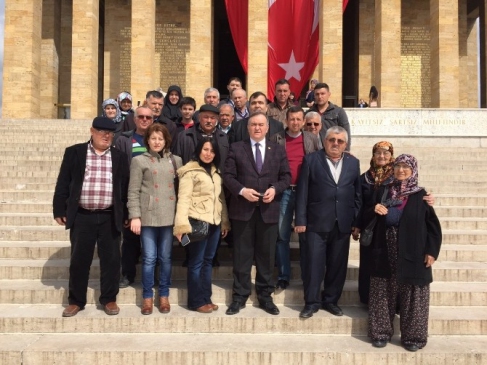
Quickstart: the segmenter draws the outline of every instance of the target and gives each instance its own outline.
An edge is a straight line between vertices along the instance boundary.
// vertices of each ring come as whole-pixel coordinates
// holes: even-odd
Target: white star
[[[286,71],[285,79],[290,80],[293,76],[296,80],[301,81],[300,70],[304,67],[305,63],[306,62],[296,62],[295,56],[294,55],[294,51],[292,51],[291,54],[290,58],[288,63],[279,63],[278,65],[283,69]]]

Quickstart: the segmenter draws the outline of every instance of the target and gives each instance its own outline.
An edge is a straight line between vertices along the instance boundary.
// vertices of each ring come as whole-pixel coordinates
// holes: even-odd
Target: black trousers
[[[246,221],[233,220],[234,243],[233,266],[233,275],[234,279],[233,288],[233,300],[238,302],[245,303],[251,293],[251,270],[253,261],[255,258],[256,272],[255,286],[259,303],[264,303],[271,300],[271,295],[274,291],[274,285],[272,277],[274,268],[276,243],[278,234],[278,223],[269,224],[264,222],[261,216],[260,209],[256,208],[250,220]]]
[[[139,258],[141,254],[141,244],[140,235],[137,235],[130,230],[130,227],[124,227],[123,231],[122,254],[121,252],[122,257],[121,261],[122,275],[127,277],[129,281],[134,281],[136,274],[136,265]]]
[[[347,272],[350,241],[350,233],[343,233],[339,231],[337,223],[331,232],[322,233],[306,231],[306,240],[305,259],[306,265],[304,285],[305,303],[309,305],[317,306],[327,303],[337,304],[343,290]],[[324,290],[320,299],[320,290],[324,280]]]
[[[113,213],[112,211],[93,213],[79,211],[76,216],[74,223],[70,231],[71,251],[69,287],[69,304],[79,305],[82,309],[86,304],[87,300],[87,291],[90,269],[92,262],[96,244],[98,248],[98,254],[100,262],[100,274],[101,294],[98,301],[103,305],[115,301],[119,290],[120,268],[120,234],[115,227]]]

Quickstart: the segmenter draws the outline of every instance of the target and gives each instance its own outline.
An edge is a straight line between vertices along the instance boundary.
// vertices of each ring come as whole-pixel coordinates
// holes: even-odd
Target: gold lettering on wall
[[[125,40],[120,44],[120,55],[119,59],[120,71],[120,78],[119,83],[120,87],[120,91],[130,91],[131,85],[131,27],[123,27],[120,31],[120,37]]]
[[[423,26],[408,26],[402,25],[401,60],[401,75],[402,79],[401,88],[401,106],[408,108],[422,107],[423,108],[430,107],[431,103],[430,70],[430,36],[429,27]]]
[[[181,23],[163,23],[165,24],[156,23],[156,53],[160,58],[160,84],[165,90],[170,85],[176,84],[183,87],[186,83],[186,57],[190,44],[190,39],[189,28],[184,27]]]

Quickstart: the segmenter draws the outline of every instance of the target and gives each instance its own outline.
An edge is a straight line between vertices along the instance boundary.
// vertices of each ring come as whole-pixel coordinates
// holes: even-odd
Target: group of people
[[[419,187],[417,161],[412,155],[402,155],[394,159],[392,143],[380,142],[374,146],[370,170],[361,175],[358,159],[349,153],[351,142],[350,128],[345,111],[329,101],[331,93],[327,83],[316,83],[313,90],[314,102],[308,113],[289,101],[290,85],[286,79],[277,81],[274,101],[269,103],[265,94],[258,91],[248,97],[238,78],[232,78],[228,85],[230,100],[221,100],[218,90],[209,87],[205,92],[204,103],[196,113],[195,99],[183,96],[180,87],[171,86],[165,97],[158,91],[148,91],[144,104],[133,111],[126,109],[132,101],[129,93],[121,93],[117,100],[109,99],[103,102],[103,115],[93,119],[90,141],[66,148],[54,193],[53,206],[55,220],[70,230],[71,252],[68,306],[63,312],[64,317],[74,316],[85,307],[89,272],[96,244],[101,268],[101,292],[99,300],[108,316],[120,313],[115,299],[120,289],[134,283],[137,261],[141,253],[142,289],[141,314],[150,315],[156,302],[161,313],[170,313],[171,259],[174,236],[180,243],[192,232],[194,220],[208,223],[206,238],[187,243],[187,268],[188,309],[207,314],[219,309],[212,301],[212,268],[219,243],[231,230],[233,234],[233,279],[232,300],[226,311],[226,315],[234,315],[244,308],[251,293],[251,267],[256,266],[255,286],[259,307],[274,316],[280,313],[271,296],[276,289],[285,290],[290,284],[291,273],[289,244],[294,220],[294,231],[299,234],[300,262],[305,304],[299,316],[308,319],[321,308],[339,317],[344,314],[338,303],[345,283],[351,237],[359,239],[361,230],[373,219],[377,220],[371,246],[361,248],[359,291],[361,300],[369,305],[369,334],[375,347],[384,347],[393,335],[393,319],[399,309],[402,341],[406,349],[414,352],[426,345],[431,267],[438,256],[441,243],[441,228],[433,208],[434,198]],[[154,300],[154,275],[158,263],[158,300]],[[278,269],[277,283],[273,279],[275,265]]]

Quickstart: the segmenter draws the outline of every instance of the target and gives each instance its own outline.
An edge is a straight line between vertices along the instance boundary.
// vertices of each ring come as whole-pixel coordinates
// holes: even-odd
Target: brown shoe
[[[107,315],[115,315],[119,314],[120,309],[119,308],[116,303],[117,302],[110,302],[104,305],[104,310]]]
[[[85,308],[80,308],[79,306],[75,305],[70,305],[66,308],[65,308],[62,314],[63,317],[71,317],[75,316],[78,312],[84,309]]]
[[[153,298],[144,298],[143,300],[141,312],[144,315],[148,315],[152,314],[153,310]]]
[[[171,308],[170,305],[168,298],[169,297],[160,297],[159,309],[161,313],[169,313]]]
[[[210,304],[206,304],[202,306],[201,306],[196,309],[197,312],[202,313],[212,313],[213,309],[211,305]]]
[[[213,311],[214,311],[218,310],[219,306],[215,304],[211,303],[208,303],[210,304],[206,304],[211,307]]]

